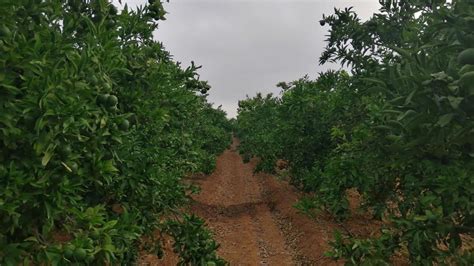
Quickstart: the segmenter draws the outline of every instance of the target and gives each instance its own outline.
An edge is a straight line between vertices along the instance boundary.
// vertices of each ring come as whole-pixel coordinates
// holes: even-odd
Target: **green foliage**
[[[237,121],[237,135],[245,138],[239,146],[239,150],[246,162],[251,158],[251,155],[256,155],[262,160],[256,170],[258,171],[263,170],[271,172],[275,163],[278,158],[276,155],[279,154],[279,147],[277,146],[275,141],[276,137],[270,129],[275,126],[277,117],[273,110],[278,105],[278,100],[271,95],[264,97],[259,93],[255,98],[239,101],[238,106],[239,119]]]
[[[238,112],[238,132],[247,154],[287,160],[292,174],[292,182],[306,191],[315,191],[312,205],[307,199],[298,208],[323,208],[331,212],[339,220],[350,216],[346,191],[354,187],[363,198],[362,207],[374,215],[375,219],[386,218],[390,223],[390,230],[382,231],[380,238],[362,239],[339,237],[333,243],[334,251],[330,254],[335,258],[345,258],[350,263],[371,265],[389,261],[394,252],[406,249],[413,264],[428,265],[450,261],[456,263],[472,264],[472,250],[462,251],[461,247],[471,237],[474,230],[474,120],[474,94],[472,78],[471,51],[474,47],[473,28],[474,7],[471,1],[429,1],[382,1],[380,12],[364,23],[351,8],[336,10],[333,15],[324,17],[320,24],[330,26],[326,50],[319,59],[321,63],[340,62],[351,68],[352,76],[340,72],[323,74],[315,81],[304,79],[290,83],[279,83],[283,90],[281,98],[274,98],[271,103],[255,104],[257,98],[242,101],[252,106]],[[267,141],[262,144],[256,141],[255,135]],[[272,124],[265,124],[268,116]]]
[[[343,236],[339,231],[336,231],[334,235],[334,239],[331,243],[333,250],[325,254],[335,259],[340,259],[342,258],[347,259],[346,265],[390,265],[388,262],[394,250],[398,247],[397,242],[392,236],[387,229],[383,229],[384,234],[374,240],[361,240]]]
[[[68,262],[89,263],[130,263],[136,259],[138,240],[159,226],[159,220],[186,203],[186,187],[179,179],[190,172],[212,171],[214,158],[230,143],[230,126],[222,110],[212,108],[201,93],[209,89],[207,83],[199,80],[195,64],[183,70],[151,35],[158,25],[154,19],[164,19],[161,1],[150,1],[151,5],[132,11],[126,7],[118,13],[116,7],[104,0],[84,1],[15,1],[5,0],[0,7],[0,158],[0,264],[13,265],[24,263],[61,265]],[[62,240],[55,238],[59,231],[66,237]],[[213,252],[210,247],[205,252]]]
[[[185,215],[183,221],[171,221],[166,226],[167,231],[175,240],[173,247],[175,252],[180,255],[181,259],[179,265],[226,265],[222,259],[218,258],[215,252],[219,245],[213,240],[210,232],[204,228],[204,221],[193,215]]]

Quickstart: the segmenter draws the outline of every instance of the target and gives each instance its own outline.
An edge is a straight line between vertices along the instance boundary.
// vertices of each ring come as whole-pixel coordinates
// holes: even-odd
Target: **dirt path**
[[[288,265],[293,264],[291,254],[286,245],[284,235],[275,222],[267,203],[264,199],[258,180],[253,175],[253,164],[244,164],[241,158],[235,150],[236,140],[231,149],[224,152],[218,159],[215,172],[205,179],[199,182],[202,190],[200,194],[195,197],[196,202],[193,207],[193,211],[205,219],[215,234],[216,239],[221,245],[219,254],[232,264],[251,265],[263,264],[278,265]]]
[[[217,253],[232,265],[344,265],[341,261],[337,263],[323,255],[330,249],[328,242],[331,238],[335,229],[342,231],[350,229],[352,235],[368,237],[378,231],[379,223],[372,221],[368,223],[368,217],[353,211],[351,218],[343,224],[337,224],[328,214],[320,213],[312,219],[296,210],[293,206],[302,195],[298,190],[285,181],[279,180],[274,176],[266,174],[254,174],[253,170],[258,162],[254,159],[248,163],[244,163],[237,150],[238,140],[234,139],[232,146],[218,157],[215,172],[208,176],[192,178],[192,181],[201,187],[201,192],[193,197],[194,201],[190,211],[205,219],[208,227],[214,234],[215,240],[221,245]],[[160,261],[155,255],[145,254],[138,265],[175,265],[178,261],[177,256],[166,256]],[[351,209],[356,209],[358,198],[350,195]]]
[[[332,232],[333,226],[326,224],[317,227],[314,221],[297,212],[292,206],[298,199],[298,193],[285,182],[277,180],[271,176],[262,174],[254,175],[255,160],[245,164],[236,150],[239,141],[234,140],[233,146],[218,158],[215,172],[211,175],[198,181],[202,192],[194,197],[195,203],[192,207],[192,211],[205,219],[209,227],[215,233],[215,239],[222,245],[217,253],[233,265],[259,265],[266,264],[270,265],[331,264],[332,262],[323,256],[323,252],[328,248],[326,242]]]

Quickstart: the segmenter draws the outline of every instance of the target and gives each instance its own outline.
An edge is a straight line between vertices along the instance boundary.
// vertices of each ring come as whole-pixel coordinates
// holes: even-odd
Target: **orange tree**
[[[278,100],[270,94],[264,97],[259,93],[256,97],[243,100],[238,102],[238,114],[236,134],[240,137],[241,143],[239,146],[239,151],[243,156],[246,162],[254,155],[259,157],[261,161],[256,170],[272,171],[276,160],[280,152],[276,139],[275,130],[278,122],[278,118],[275,109],[278,105]]]
[[[155,1],[134,11],[126,7],[119,12],[114,5],[104,0],[35,1],[27,0],[14,1],[6,0],[0,6],[0,162],[0,265],[15,265],[24,263],[61,265],[67,263],[92,264],[115,263],[129,263],[135,261],[141,237],[151,235],[156,229],[175,238],[174,246],[183,263],[201,264],[207,261],[222,262],[215,254],[216,245],[198,217],[183,215],[179,209],[187,201],[186,192],[188,188],[179,179],[188,173],[212,170],[213,160],[230,142],[230,126],[222,110],[213,109],[204,96],[210,87],[205,81],[200,81],[195,64],[185,69],[173,61],[161,44],[153,39],[153,32],[165,14],[161,2]],[[161,254],[160,241],[156,240],[147,248]]]

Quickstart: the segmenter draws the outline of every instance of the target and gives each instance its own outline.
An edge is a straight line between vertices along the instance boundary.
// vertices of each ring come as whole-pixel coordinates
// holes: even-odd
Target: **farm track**
[[[296,211],[292,206],[297,200],[299,196],[297,191],[284,181],[278,181],[271,175],[253,173],[256,163],[255,159],[245,164],[237,151],[238,140],[234,139],[233,145],[218,158],[216,170],[212,175],[196,181],[201,188],[201,193],[193,197],[195,202],[191,208],[192,212],[204,218],[209,227],[214,233],[216,240],[221,246],[217,253],[233,265],[297,265],[306,264],[317,265],[334,263],[322,255],[328,248],[326,242],[332,233],[333,225],[317,226],[314,221]]]
[[[380,222],[370,221],[366,215],[355,212],[359,199],[356,195],[349,193],[349,199],[352,211],[352,217],[343,224],[337,224],[328,214],[320,213],[312,219],[296,210],[293,206],[303,194],[286,182],[268,174],[258,173],[252,173],[258,161],[254,158],[248,163],[244,163],[237,150],[239,139],[234,139],[232,146],[218,157],[215,171],[211,175],[192,178],[192,182],[201,187],[201,192],[193,197],[194,201],[189,211],[205,219],[208,228],[213,232],[215,240],[221,245],[217,253],[232,265],[343,265],[342,261],[337,263],[323,255],[329,248],[328,242],[332,237],[335,228],[343,232],[349,229],[351,234],[364,237],[373,236],[381,224]],[[143,254],[139,260],[139,265],[176,265],[178,258],[171,250],[171,243],[168,238],[164,258],[160,260],[155,255]],[[397,265],[407,265],[404,263],[393,263]]]

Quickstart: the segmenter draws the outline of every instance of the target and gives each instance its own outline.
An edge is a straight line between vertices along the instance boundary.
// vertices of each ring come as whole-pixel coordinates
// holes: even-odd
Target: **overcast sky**
[[[208,80],[212,88],[209,93],[209,100],[216,106],[221,105],[230,117],[235,117],[238,100],[244,99],[246,95],[253,96],[258,92],[279,94],[280,90],[274,85],[281,81],[291,81],[308,74],[313,78],[320,72],[330,68],[337,69],[338,65],[318,65],[318,59],[323,50],[328,27],[321,27],[318,22],[322,18],[322,14],[332,14],[334,7],[345,7],[354,6],[355,11],[364,19],[369,17],[378,9],[378,0],[357,0],[343,1],[321,0],[172,0],[164,6],[168,12],[166,21],[161,22],[155,36],[174,57],[176,61],[182,62],[185,68],[193,60],[198,65],[204,66],[199,71],[202,80]],[[130,8],[138,4],[145,4],[147,0],[122,0],[122,4],[127,2]]]

